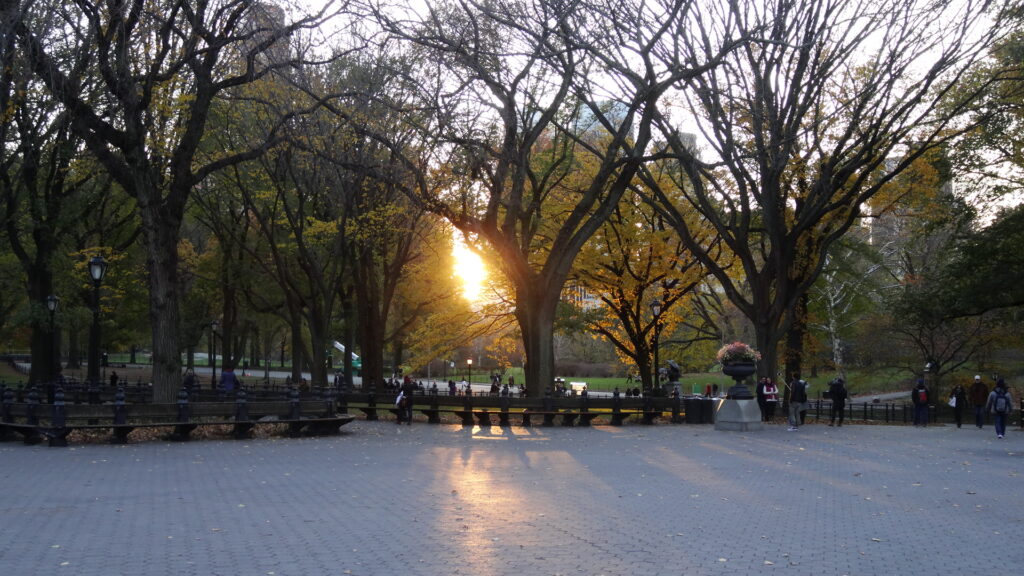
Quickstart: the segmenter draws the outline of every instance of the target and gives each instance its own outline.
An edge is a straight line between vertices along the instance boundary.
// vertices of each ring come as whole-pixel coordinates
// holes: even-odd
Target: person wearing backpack
[[[996,383],[995,389],[990,393],[986,407],[993,415],[997,438],[1002,439],[1005,433],[1006,423],[1012,411],[1012,398],[1004,380],[1000,378]]]
[[[925,384],[923,379],[918,379],[916,387],[911,390],[911,398],[914,408],[914,417],[913,422],[914,426],[927,426],[928,416],[929,396],[929,392]]]

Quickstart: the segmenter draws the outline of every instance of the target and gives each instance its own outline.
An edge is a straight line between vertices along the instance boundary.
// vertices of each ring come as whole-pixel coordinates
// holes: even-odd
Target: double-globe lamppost
[[[99,350],[100,332],[99,315],[100,311],[100,287],[107,268],[107,263],[99,254],[90,259],[88,266],[89,275],[93,282],[93,317],[90,332],[88,366],[87,381],[94,386],[99,384],[100,354]]]

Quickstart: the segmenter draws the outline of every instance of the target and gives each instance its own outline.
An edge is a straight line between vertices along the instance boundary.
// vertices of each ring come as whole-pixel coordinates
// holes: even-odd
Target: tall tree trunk
[[[808,330],[807,317],[808,295],[805,291],[799,298],[794,316],[794,320],[786,333],[784,357],[785,367],[785,378],[787,382],[796,375],[802,374],[804,343]]]
[[[404,341],[401,335],[396,335],[391,342],[391,353],[392,364],[394,372],[401,372],[401,368],[405,349]]]
[[[237,294],[231,279],[227,277],[229,273],[227,265],[222,262],[221,273],[224,277],[220,280],[221,292],[222,319],[221,324],[222,330],[223,366],[224,370],[232,370],[237,367],[242,350],[237,347],[238,316]]]
[[[384,380],[384,341],[385,335],[384,322],[374,295],[371,291],[364,290],[360,286],[357,290],[357,301],[360,312],[358,322],[358,331],[360,335],[360,350],[362,358],[362,380],[364,390],[371,390],[381,391],[381,386]]]
[[[328,353],[327,349],[330,345],[327,334],[329,314],[315,306],[308,317],[308,326],[310,334],[311,362],[310,370],[311,376],[311,385],[318,386],[324,386],[328,384],[326,362]]]
[[[292,320],[289,325],[290,329],[291,349],[291,379],[294,384],[298,385],[302,379],[302,352],[303,344],[301,315],[290,303],[290,315]]]
[[[555,313],[560,292],[555,291],[553,295],[546,292],[543,283],[535,283],[518,290],[516,310],[515,314],[523,337],[525,356],[524,368],[526,389],[528,397],[541,397],[551,391],[555,375],[555,369],[553,336]]]
[[[49,260],[52,256],[52,252],[47,255],[41,255],[27,271],[29,283],[29,303],[34,312],[32,315],[30,344],[32,361],[29,376],[29,385],[41,385],[48,386],[54,382],[60,373],[59,350],[59,340],[55,324],[52,320],[52,315],[45,305],[47,297],[53,294],[53,276],[48,267]],[[39,250],[45,249],[40,245]]]
[[[261,340],[262,350],[264,361],[263,369],[264,368],[263,380],[269,384],[270,378],[270,373],[272,365],[272,359],[274,339],[274,334],[271,332],[267,332]]]
[[[178,392],[182,385],[181,339],[181,290],[179,272],[178,244],[184,203],[163,200],[158,192],[153,191],[147,195],[141,194],[137,197],[138,209],[143,225],[143,239],[148,255],[146,264],[149,282],[149,308],[152,336],[152,381],[154,402],[171,403],[176,401]],[[138,189],[145,189],[146,184],[140,184]]]
[[[178,246],[180,218],[161,204],[154,204],[150,198],[144,198],[140,195],[139,206],[143,224],[145,245],[148,252],[147,267],[150,283],[150,317],[152,324],[153,362],[153,390],[155,402],[170,403],[175,401],[182,381],[179,342],[180,311],[179,307],[178,262]],[[140,183],[139,190],[146,184]]]
[[[69,327],[67,331],[68,341],[68,359],[66,365],[67,369],[80,369],[82,365],[81,362],[81,354],[80,337],[81,327]]]

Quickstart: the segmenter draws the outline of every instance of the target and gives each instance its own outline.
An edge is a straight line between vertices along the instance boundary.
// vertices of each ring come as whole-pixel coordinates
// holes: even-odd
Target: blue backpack
[[[1007,396],[1004,390],[998,388],[993,406],[995,412],[1001,414],[1007,413],[1009,408],[1009,404]]]

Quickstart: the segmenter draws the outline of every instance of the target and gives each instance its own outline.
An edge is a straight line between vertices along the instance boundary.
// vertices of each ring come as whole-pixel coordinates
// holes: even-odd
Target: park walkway
[[[0,507],[4,536],[0,549],[0,573],[23,575],[451,575],[657,575],[880,575],[925,576],[1012,570],[1023,563],[1024,434],[1014,429],[1000,442],[988,428],[854,426],[809,425],[792,434],[780,425],[750,434],[718,432],[709,425],[671,425],[576,428],[463,428],[459,426],[356,421],[338,437],[78,446],[62,450],[0,443]]]

